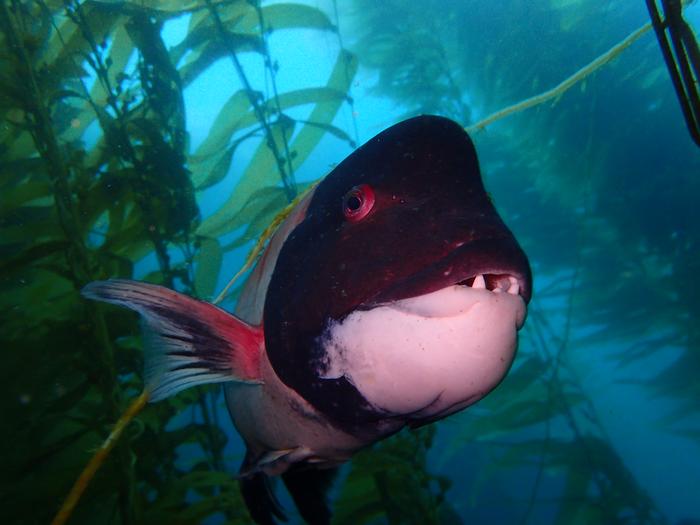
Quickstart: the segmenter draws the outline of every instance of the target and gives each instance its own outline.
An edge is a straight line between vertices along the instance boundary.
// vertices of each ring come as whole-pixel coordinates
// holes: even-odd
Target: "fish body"
[[[350,458],[358,450],[400,430],[437,420],[477,402],[501,381],[512,363],[531,292],[531,274],[528,259],[497,213],[483,186],[475,150],[467,134],[456,123],[440,117],[422,116],[393,125],[351,154],[304,197],[275,232],[244,288],[234,314],[158,286],[119,279],[89,284],[84,291],[85,296],[130,307],[143,315],[146,352],[145,382],[156,401],[194,384],[225,382],[226,401],[233,421],[248,449],[240,474],[243,496],[256,522],[270,525],[283,516],[266,480],[281,474],[303,517],[310,523],[328,523],[331,517],[322,494],[330,479],[329,470]]]

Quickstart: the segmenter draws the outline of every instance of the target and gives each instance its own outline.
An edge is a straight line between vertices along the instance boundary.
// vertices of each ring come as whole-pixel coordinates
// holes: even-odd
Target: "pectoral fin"
[[[259,364],[263,343],[263,329],[248,324],[212,304],[200,301],[163,287],[141,282],[117,279],[90,283],[81,291],[85,297],[127,307],[141,314],[145,354],[145,365],[144,378],[146,387],[151,393],[151,402],[163,399],[191,386],[218,382],[235,381],[249,383],[261,383]]]

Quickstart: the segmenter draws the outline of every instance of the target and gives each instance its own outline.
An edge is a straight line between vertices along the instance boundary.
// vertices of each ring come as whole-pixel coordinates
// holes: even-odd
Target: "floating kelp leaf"
[[[31,206],[33,202],[51,195],[51,187],[48,182],[34,181],[31,180],[17,185],[11,188],[3,188],[2,193],[2,206],[0,209],[0,219],[4,216],[19,207],[24,206]]]
[[[2,135],[2,143],[8,146],[7,152],[4,154],[9,161],[27,161],[35,154],[35,146],[31,134],[23,129],[12,126],[8,126],[9,129],[7,133]],[[43,159],[33,159],[38,163],[43,163]]]
[[[52,105],[62,100],[69,98],[85,99],[85,96],[73,90],[69,89],[61,89],[49,94],[48,100],[49,105]]]
[[[17,80],[13,74],[0,74],[0,108],[4,110],[4,119],[15,126],[26,126],[25,111],[21,108],[25,106],[26,88],[17,82]]]
[[[183,87],[186,87],[217,60],[228,55],[229,49],[233,49],[238,53],[249,51],[262,52],[262,41],[257,35],[231,34],[228,39],[229,46],[225,46],[218,40],[209,40],[198,50],[193,51],[186,59],[184,63],[178,67],[179,72],[182,79]]]
[[[356,147],[356,143],[346,132],[339,128],[330,124],[325,123],[321,122],[316,122],[304,120],[297,121],[312,127],[317,127],[346,142],[352,147]]]
[[[478,422],[474,421],[454,434],[452,446],[445,449],[448,454],[456,454],[465,444],[480,441],[488,441],[508,435],[516,431],[529,428],[546,421],[553,415],[553,411],[548,400],[544,397],[539,399],[528,398],[508,405],[492,415],[479,417]],[[542,389],[541,393],[546,395],[546,391]]]
[[[290,146],[290,151],[297,153],[293,159],[293,164],[296,170],[305,161],[326,132],[318,126],[323,123],[331,124],[342,104],[339,100],[318,102],[307,120],[315,123],[315,126],[304,126],[299,132]],[[358,66],[357,58],[351,53],[345,50],[341,50],[326,87],[337,90],[347,92],[350,87]]]
[[[224,149],[235,133],[259,123],[250,104],[251,94],[243,90],[239,90],[231,96],[220,111],[206,138],[189,160],[190,167],[194,173],[193,182],[198,189],[203,189],[221,180],[228,170],[224,157],[230,158],[239,142],[234,142],[230,148]],[[280,94],[278,98],[268,100],[265,104],[268,113],[277,112],[278,108],[283,111],[295,106],[328,102],[341,102],[348,99],[344,91],[328,87],[295,90]],[[313,126],[317,126],[354,145],[354,143],[346,133],[331,124],[300,121]],[[260,97],[257,92],[251,96]],[[211,157],[218,154],[218,158]]]
[[[196,161],[203,157],[207,157],[219,152],[226,147],[231,138],[238,131],[244,127],[242,123],[245,117],[249,112],[251,108],[250,97],[258,98],[262,95],[256,91],[251,93],[244,90],[237,90],[225,103],[217,115],[213,123],[207,136],[191,157]]]
[[[54,16],[54,22],[56,25],[56,30],[51,33],[50,39],[42,58],[44,64],[59,63],[66,63],[65,58],[68,57],[72,60],[89,51],[89,44],[84,38],[78,26],[69,17],[63,16]],[[107,17],[96,15],[93,28],[101,32],[108,32],[114,24],[119,22],[114,16],[107,18]],[[56,5],[53,10],[59,12],[66,7],[63,5]],[[92,8],[86,5],[82,7],[87,11]]]
[[[264,213],[271,203],[278,207],[277,210],[281,209],[288,203],[283,188],[276,186],[268,186],[254,191],[249,197],[237,213],[231,217],[229,226],[231,231],[235,230],[245,225],[249,225],[257,217]],[[233,247],[229,245],[224,248],[225,252]],[[237,247],[240,243],[235,244]]]
[[[279,212],[288,202],[286,194],[282,188],[279,188],[274,197],[264,201],[260,201],[259,205],[254,208],[250,206],[249,211],[257,210],[257,213],[249,220],[244,233],[226,246],[226,250],[233,249],[253,240],[258,239]]]
[[[242,142],[251,137],[247,136],[239,140],[236,140],[219,155],[213,155],[207,159],[200,158],[196,159],[192,159],[190,166],[193,171],[192,181],[198,191],[204,190],[222,181],[230,171],[233,160],[233,155]]]
[[[176,523],[198,525],[207,516],[225,511],[230,515],[230,520],[226,523],[248,523],[246,508],[239,495],[238,483],[229,473],[199,470],[195,470],[180,475],[166,486],[157,501],[145,508],[140,523],[155,524],[167,522],[171,522],[175,513],[179,516]],[[200,495],[186,505],[183,504],[191,490]],[[212,494],[208,497],[201,497],[202,494]],[[213,494],[210,489],[217,489]]]
[[[386,522],[412,524],[440,524],[441,516],[454,515],[454,511],[442,513],[441,509],[445,503],[445,494],[451,484],[447,479],[430,473],[427,467],[427,452],[431,445],[435,430],[434,426],[412,431],[404,431],[370,449],[357,454],[353,459],[350,472],[342,488],[335,505],[334,523],[365,523],[384,514]]]
[[[240,211],[249,198],[258,188],[266,186],[273,186],[279,179],[277,162],[266,142],[262,142],[259,146],[228,201],[216,212],[202,223],[197,233],[204,236],[214,237],[232,231],[236,226],[236,222],[232,220]],[[284,151],[284,144],[291,134],[288,120],[275,122],[269,126],[272,133],[270,138],[276,142],[278,151]]]
[[[133,172],[129,170],[116,170],[100,177],[95,184],[90,185],[89,189],[91,197],[81,203],[81,212],[84,218],[85,229],[84,233],[86,236],[96,231],[102,232],[107,227],[106,235],[118,228],[124,205],[133,198],[133,194],[130,190],[129,179]],[[102,225],[97,221],[103,220]]]
[[[685,428],[683,429],[674,429],[673,433],[679,436],[687,438],[693,444],[697,446],[700,441],[700,428]]]
[[[292,107],[308,104],[315,104],[323,102],[338,101],[347,101],[348,99],[346,92],[332,87],[315,87],[295,90],[279,94],[276,99],[270,99],[266,101],[266,110],[270,113],[276,112],[278,103],[282,111]]]
[[[89,34],[94,38],[93,42],[88,41],[82,29],[71,19],[66,19],[52,35],[51,41],[47,47],[47,53],[41,58],[47,63],[69,64],[73,62],[80,62],[92,52],[91,46],[100,44],[105,41],[115,28],[120,27],[126,19],[110,6],[100,5],[96,2],[84,2],[80,8],[80,14],[88,25]]]
[[[131,10],[140,13],[146,7],[148,11],[171,16],[175,16],[197,10],[202,10],[204,7],[201,0],[151,0],[145,5],[142,1],[128,0],[91,0],[97,4],[103,4],[107,6],[119,7],[121,12],[127,13]],[[218,2],[212,2],[213,5]]]
[[[6,227],[25,224],[30,224],[36,221],[42,221],[47,219],[56,220],[55,210],[52,204],[44,201],[45,197],[38,197],[38,204],[34,205],[26,205],[15,207],[13,212],[4,217],[0,223],[0,227]],[[0,242],[5,241],[4,237]]]
[[[144,225],[139,214],[132,213],[125,222],[120,231],[112,235],[109,235],[100,249],[114,254],[118,256],[125,257],[135,262],[152,252],[153,247],[150,241],[146,235]]]
[[[130,277],[133,273],[134,261],[126,257],[104,250],[99,250],[97,253],[97,259],[104,273],[104,277],[114,278],[121,277]]]
[[[185,510],[178,513],[183,523],[190,523],[193,525],[200,525],[208,516],[215,516],[228,513],[236,518],[227,518],[227,524],[235,524],[246,525],[250,523],[246,508],[244,503],[238,494],[239,492],[235,481],[225,486],[219,486],[219,485],[208,487],[209,491],[215,493],[201,500],[190,503],[186,506]]]
[[[591,515],[587,507],[597,508],[605,513],[600,523],[615,523],[622,519],[636,523],[662,523],[649,499],[609,444],[599,438],[580,435],[570,440],[552,437],[547,439],[512,442],[498,457],[492,457],[486,468],[479,472],[479,479],[474,487],[477,491],[500,469],[521,467],[525,465],[538,465],[540,469],[544,469],[552,476],[562,477],[566,491],[562,499],[558,523],[588,523],[581,517]]]
[[[242,90],[232,95],[220,112],[207,137],[194,154],[189,157],[189,165],[193,173],[193,182],[199,191],[221,181],[229,171],[231,159],[237,147],[252,135],[252,131],[234,141],[226,148],[225,144],[229,142],[235,133],[259,123],[250,103],[249,94]],[[271,99],[266,102],[267,111],[271,113],[277,112],[278,108],[283,111],[295,106],[316,103],[348,100],[343,92],[330,88],[311,88],[280,94],[278,100]],[[346,141],[354,148],[354,141],[342,130],[329,124],[304,121],[297,121],[312,126],[316,126]],[[253,93],[256,97],[261,94]]]
[[[241,180],[234,190],[230,199],[216,212],[202,223],[197,233],[206,236],[216,236],[232,230],[231,218],[237,214],[244,199],[254,191],[255,187],[271,185],[276,175],[276,161],[264,142],[258,149]],[[344,100],[334,99],[317,103],[309,118],[313,125],[305,125],[298,133],[288,148],[293,155],[292,163],[296,169],[305,160],[327,131],[324,126],[329,126]],[[357,68],[357,60],[352,54],[341,50],[326,87],[336,91],[344,91],[348,89]],[[279,122],[272,125],[276,141],[282,146],[284,138],[291,136]],[[284,151],[283,147],[278,147],[279,151]]]
[[[218,240],[205,237],[199,238],[200,248],[194,259],[195,268],[194,285],[198,297],[205,299],[209,299],[214,295],[216,288],[223,258],[222,250]]]
[[[273,188],[264,188],[264,194],[261,192],[256,192],[255,200],[248,205],[235,220],[237,224],[246,225],[244,233],[235,239],[224,247],[225,252],[243,245],[246,243],[260,238],[264,231],[270,226],[282,209],[289,204],[284,189],[280,187]],[[309,187],[316,183],[306,183],[298,186],[299,194],[303,194]]]
[[[10,258],[4,258],[0,264],[0,273],[8,275],[28,264],[35,263],[46,257],[53,255],[66,249],[69,245],[68,241],[60,240],[46,242],[42,244],[38,243],[33,244],[25,250]]]
[[[243,90],[239,90],[230,97],[218,114],[206,138],[193,154],[188,159],[188,165],[192,172],[192,183],[198,190],[202,190],[222,180],[228,173],[233,155],[238,145],[249,136],[240,137],[228,145],[235,133],[256,120],[247,118],[250,113],[250,94]],[[253,96],[258,96],[257,92]]]
[[[49,240],[57,240],[63,238],[64,233],[61,228],[57,220],[54,209],[48,206],[44,207],[31,206],[18,208],[9,216],[4,218],[0,227],[0,245],[16,243],[34,243]]]
[[[205,157],[200,157],[194,156],[190,157],[189,167],[192,171],[192,182],[197,191],[201,191],[208,188],[224,179],[230,170],[233,156],[237,148],[245,138],[250,138],[247,137],[233,142],[234,143],[216,154]]]
[[[261,11],[265,26],[263,31],[294,28],[302,28],[328,30],[335,30],[335,27],[324,12],[314,7],[308,5],[291,3],[280,3],[262,7]],[[260,32],[258,14],[254,11],[248,13],[240,22],[237,27],[238,30],[254,32]]]
[[[76,386],[70,387],[63,386],[64,393],[46,407],[45,411],[41,414],[43,418],[51,413],[61,415],[74,408],[87,395],[91,388],[95,387],[87,381],[81,381]]]
[[[313,7],[301,4],[274,4],[260,8],[265,24],[264,32],[273,29],[308,28],[312,29],[331,30],[335,29],[325,13]],[[259,16],[255,7],[247,2],[220,3],[214,8],[221,19],[223,26],[227,29],[232,44],[237,47],[243,42],[252,43],[251,37],[257,40],[261,33],[259,26]],[[212,34],[216,34],[210,9],[193,14],[191,18],[186,39],[171,50],[175,64],[184,56],[187,50],[201,50],[202,43],[210,40]],[[257,46],[253,48],[262,51],[262,47]]]
[[[187,34],[184,40],[170,50],[173,63],[177,64],[187,52],[200,54],[205,44],[212,40],[212,36],[217,34],[210,8],[204,8],[192,14],[189,21]],[[225,28],[232,32],[236,30],[237,23],[248,13],[254,10],[253,5],[248,2],[230,2],[212,3]]]

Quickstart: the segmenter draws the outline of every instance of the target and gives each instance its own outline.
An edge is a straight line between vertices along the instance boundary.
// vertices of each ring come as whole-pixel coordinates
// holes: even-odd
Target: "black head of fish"
[[[270,282],[264,312],[266,346],[270,361],[281,380],[339,425],[351,429],[390,416],[370,404],[345,377],[330,379],[320,377],[316,364],[323,358],[318,340],[329,320],[340,320],[355,311],[433,292],[452,285],[469,282],[482,274],[488,286],[495,286],[502,277],[513,277],[525,302],[529,301],[531,290],[531,271],[526,256],[498,214],[484,188],[474,146],[465,131],[450,119],[423,115],[394,125],[370,140],[338,165],[315,189],[304,218],[284,242]]]

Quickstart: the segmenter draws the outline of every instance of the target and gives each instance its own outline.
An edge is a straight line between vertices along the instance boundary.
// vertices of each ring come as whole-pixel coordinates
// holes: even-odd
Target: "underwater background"
[[[83,1],[7,1],[0,3],[0,317],[1,372],[0,521],[10,524],[49,524],[85,464],[141,388],[142,359],[137,317],[129,311],[84,301],[78,291],[91,280],[125,276],[161,284],[212,301],[243,264],[257,240],[285,206],[364,141],[403,118],[429,112],[453,118],[469,130],[478,150],[486,188],[531,260],[535,281],[533,298],[514,367],[496,391],[470,409],[417,431],[405,431],[357,455],[342,471],[333,490],[334,524],[700,524],[700,149],[691,141],[643,0],[384,0],[310,0],[302,3],[223,0]],[[234,478],[244,451],[226,412],[220,386],[191,389],[145,408],[129,425],[77,505],[68,523],[158,524],[250,523]],[[544,102],[484,126],[474,126],[486,116],[551,89],[644,26],[621,53]],[[684,17],[698,32],[700,5],[689,2]],[[223,297],[222,307],[233,309],[240,280]]]

